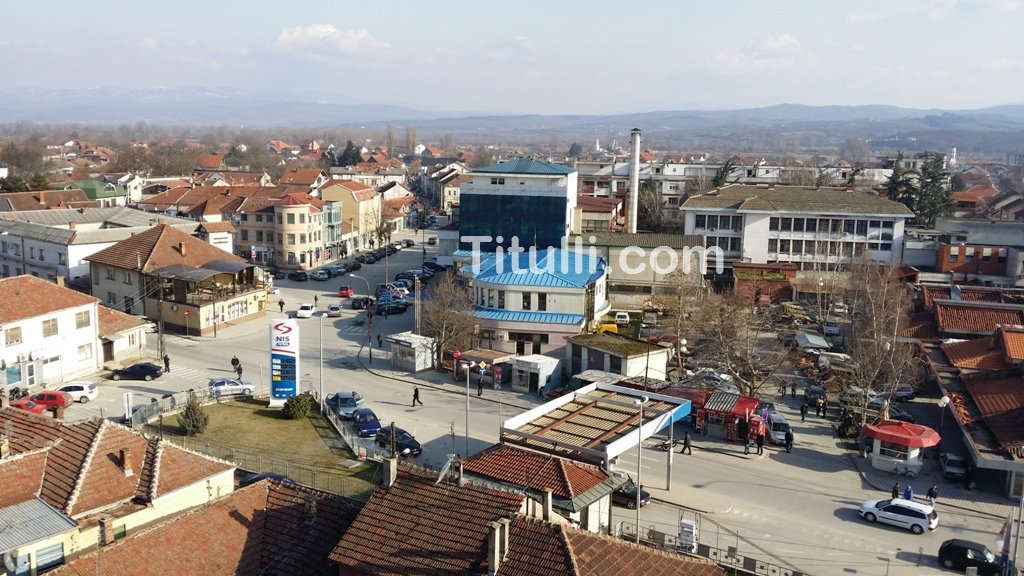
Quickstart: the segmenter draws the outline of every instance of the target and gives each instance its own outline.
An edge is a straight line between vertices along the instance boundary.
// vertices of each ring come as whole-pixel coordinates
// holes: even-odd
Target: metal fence
[[[187,403],[190,395],[194,394],[200,404],[204,405],[242,398],[269,398],[269,385],[259,384],[252,383],[252,395],[234,394],[219,394],[214,392],[209,388],[202,388],[168,394],[159,399],[153,398],[150,402],[133,406],[129,425],[134,428],[145,426],[162,414],[176,413],[182,410]]]
[[[366,459],[380,461],[384,460],[388,455],[384,449],[376,445],[373,439],[360,437],[351,421],[342,419],[330,407],[325,407],[324,417],[330,422],[332,426],[356,457],[362,461]]]
[[[802,572],[767,562],[754,557],[739,554],[737,548],[731,546],[724,549],[698,542],[694,550],[689,547],[689,543],[681,541],[678,535],[657,530],[654,526],[641,527],[640,544],[672,552],[704,558],[712,561],[731,574],[766,576],[805,576]],[[615,527],[615,536],[631,542],[636,540],[635,524],[620,520]]]

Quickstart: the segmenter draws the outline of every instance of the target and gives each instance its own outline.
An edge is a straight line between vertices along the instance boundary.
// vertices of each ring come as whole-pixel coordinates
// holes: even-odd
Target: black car
[[[636,499],[637,497],[636,486],[631,479],[612,494],[612,504],[626,507],[632,509],[636,509]],[[640,492],[640,504],[642,508],[650,503],[651,496],[647,491],[643,490],[641,485]]]
[[[343,275],[346,273],[346,269],[342,265],[326,266],[323,269],[328,275],[331,278]]]
[[[293,271],[288,273],[287,278],[294,281],[308,281],[309,277],[308,273],[304,271]]]
[[[393,245],[387,245],[385,249],[386,254],[391,255],[397,253],[398,249]]]
[[[355,260],[344,265],[348,272],[360,270],[362,265],[359,260]]]
[[[374,299],[370,297],[357,297],[351,299],[351,303],[352,309],[358,310],[361,309],[367,309],[374,304]]]
[[[376,307],[375,312],[376,315],[387,315],[404,313],[408,307],[408,304],[403,301],[397,300],[390,300],[388,301],[379,303]]]
[[[285,279],[287,275],[284,271],[278,270],[276,269],[272,269],[268,271],[271,276],[275,279]]]
[[[360,254],[355,258],[355,262],[358,263],[368,263],[367,254]]]
[[[150,381],[161,376],[163,372],[162,367],[152,363],[138,363],[124,368],[116,369],[112,372],[111,379],[116,381],[124,379],[131,380],[141,380]]]
[[[406,247],[411,247],[415,246],[415,242],[413,240],[409,239],[405,239],[404,241],[403,239],[403,245]]]
[[[444,271],[446,269],[445,266],[439,264],[433,261],[427,261],[422,264],[422,267],[436,273]]]
[[[395,441],[397,452],[402,455],[418,456],[422,453],[422,449],[421,445],[413,436],[403,429],[395,427]],[[380,446],[390,449],[391,437],[391,427],[384,427],[378,431],[375,438],[375,442]]]
[[[1003,573],[1003,567],[998,557],[984,545],[961,539],[952,539],[944,542],[940,547],[938,553],[939,563],[946,568],[962,573],[969,567],[976,567],[978,576],[995,576]]]
[[[364,263],[369,264],[376,263],[379,259],[379,258],[376,253],[369,253],[364,255],[365,258]]]

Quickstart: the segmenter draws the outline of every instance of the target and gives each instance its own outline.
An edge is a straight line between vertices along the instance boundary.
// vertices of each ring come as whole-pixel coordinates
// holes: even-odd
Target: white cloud
[[[507,40],[499,42],[493,46],[486,54],[487,59],[493,62],[499,62],[522,61],[530,62],[534,61],[534,52],[535,46],[532,39],[525,36],[518,35],[512,37]]]
[[[782,34],[777,36],[772,37],[762,40],[759,47],[762,54],[771,54],[788,52],[800,49],[800,41],[795,37],[789,34]]]
[[[959,0],[939,0],[933,3],[925,9],[928,18],[934,20],[942,20],[959,4]]]
[[[352,29],[339,29],[331,24],[316,24],[305,26],[299,26],[281,29],[274,44],[279,48],[285,49],[300,48],[331,51],[342,53],[358,53],[365,52],[380,48],[387,47],[387,44],[379,41],[366,28]]]
[[[987,4],[994,9],[1003,12],[1014,12],[1024,8],[1024,0],[989,0]]]
[[[752,71],[767,70],[776,70],[793,66],[806,59],[799,39],[791,34],[786,33],[769,37],[738,47],[723,49],[716,54],[715,59],[718,69],[728,73],[744,74]]]

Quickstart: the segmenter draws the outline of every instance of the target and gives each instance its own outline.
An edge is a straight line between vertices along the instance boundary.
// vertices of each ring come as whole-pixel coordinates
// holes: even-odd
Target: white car
[[[867,501],[860,506],[859,513],[867,522],[879,522],[909,529],[916,534],[921,534],[926,530],[934,530],[938,525],[938,517],[932,506],[908,500],[898,498],[894,499],[875,500]]]
[[[340,317],[342,310],[342,306],[338,304],[332,304],[328,307],[327,314],[328,317]]]
[[[98,389],[95,383],[73,381],[59,388],[58,391],[65,392],[71,396],[74,401],[84,404],[96,399],[98,395]]]
[[[223,377],[210,378],[209,385],[211,393],[216,396],[241,394],[246,395],[251,395],[254,388],[252,382]]]
[[[297,318],[311,318],[316,312],[316,307],[312,304],[307,303],[300,305],[294,316]]]

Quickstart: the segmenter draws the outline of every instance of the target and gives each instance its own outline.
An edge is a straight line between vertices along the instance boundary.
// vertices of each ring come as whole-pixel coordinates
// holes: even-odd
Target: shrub
[[[189,398],[183,410],[178,417],[179,424],[185,431],[187,436],[197,435],[205,431],[209,422],[209,417],[197,398],[194,394],[190,394]]]
[[[288,418],[293,419],[299,419],[307,417],[314,411],[314,400],[312,394],[299,394],[288,399],[283,408],[283,415]]]

